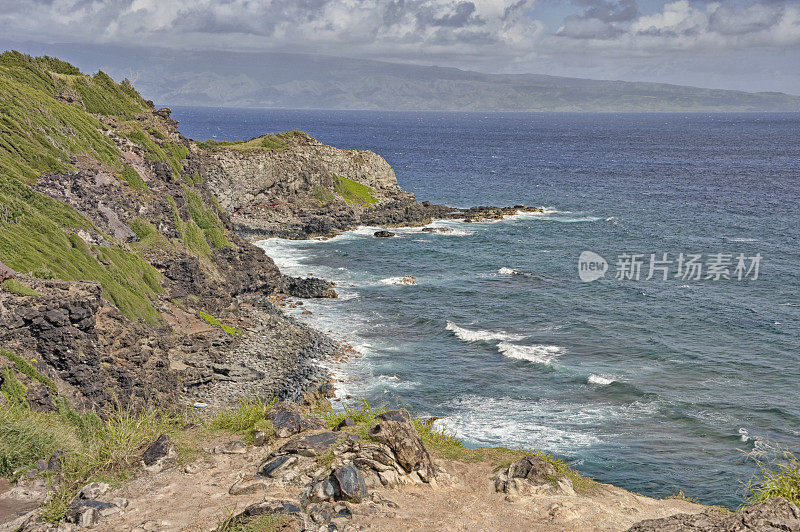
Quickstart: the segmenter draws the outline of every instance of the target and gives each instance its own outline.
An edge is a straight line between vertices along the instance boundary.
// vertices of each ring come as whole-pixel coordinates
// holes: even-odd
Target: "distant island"
[[[800,96],[774,92],[753,93],[656,83],[593,80],[535,74],[500,75],[433,66],[422,66],[315,55],[284,53],[196,52],[160,49],[61,45],[33,45],[20,47],[34,53],[57,53],[85,70],[93,71],[100,67],[117,79],[134,77],[137,89],[147,98],[176,105],[374,110],[520,111],[547,112],[800,112]]]

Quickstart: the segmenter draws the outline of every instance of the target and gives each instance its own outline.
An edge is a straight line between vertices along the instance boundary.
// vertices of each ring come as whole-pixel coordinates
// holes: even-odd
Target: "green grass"
[[[277,133],[276,136],[283,139],[289,139],[299,137],[311,137],[306,132],[299,130],[292,130],[287,132]]]
[[[126,164],[123,168],[120,174],[120,177],[135,189],[144,192],[150,191],[149,187],[137,171],[132,167]]]
[[[333,174],[334,180],[334,192],[344,199],[345,202],[351,205],[367,205],[377,203],[377,199],[373,197],[374,190],[367,186],[339,175]]]
[[[137,125],[129,123],[126,126],[131,129],[126,135],[128,139],[138,144],[143,147],[149,160],[167,162],[170,166],[175,178],[179,178],[183,172],[183,166],[182,162],[189,154],[188,148],[179,143],[171,141],[162,141],[158,138],[154,139],[152,134],[143,130]]]
[[[18,53],[8,52],[0,55],[0,207],[0,260],[15,270],[25,272],[41,271],[54,278],[69,280],[93,280],[101,282],[105,296],[131,319],[157,323],[162,319],[151,303],[151,298],[162,291],[158,272],[134,254],[119,247],[89,248],[69,231],[75,229],[96,230],[88,220],[70,206],[33,190],[29,185],[43,173],[66,173],[73,169],[70,157],[86,156],[125,172],[119,153],[113,141],[102,133],[103,124],[78,106],[59,101],[51,97],[60,86],[68,86],[80,92],[85,89],[87,101],[82,102],[89,111],[127,116],[137,109],[143,110],[143,101],[128,84],[117,85],[105,74],[99,73],[91,78],[82,75],[72,66],[52,58],[33,58]],[[108,106],[111,101],[118,103],[120,107]]]
[[[53,380],[42,373],[34,366],[35,360],[28,361],[15,353],[1,349],[0,350],[0,355],[4,356],[14,363],[18,371],[28,376],[32,379],[45,385],[53,392],[57,391],[55,383]]]
[[[791,502],[800,505],[800,463],[793,453],[786,451],[781,459],[775,463],[770,465],[759,463],[761,471],[761,478],[758,483],[749,487],[750,491],[749,502],[754,503],[760,502],[773,497],[782,497]]]
[[[218,523],[215,529],[218,532],[275,532],[283,529],[293,518],[287,515],[273,514],[266,514],[245,520],[237,519],[236,507],[232,509],[226,509],[226,515],[218,519]]]
[[[207,242],[217,248],[232,247],[226,235],[225,229],[217,214],[211,209],[206,207],[200,195],[192,190],[187,188],[186,193],[189,212],[196,225],[202,230]]]
[[[273,151],[282,151],[287,148],[287,144],[286,140],[298,137],[309,137],[308,133],[298,130],[294,130],[276,134],[268,134],[245,141],[243,140],[226,141],[222,140],[209,139],[196,143],[199,147],[210,150],[226,148],[244,151],[258,150]]]
[[[244,334],[243,332],[235,327],[231,326],[221,323],[218,319],[211,315],[203,311],[199,311],[199,316],[205,321],[213,325],[221,327],[224,333],[231,335],[235,335]]]
[[[42,295],[41,293],[33,289],[28,287],[15,279],[8,279],[0,284],[0,288],[4,290],[18,295],[25,296],[37,297]]]
[[[220,430],[235,433],[247,433],[253,430],[258,424],[260,428],[265,428],[260,423],[264,421],[267,412],[273,408],[277,402],[276,398],[266,401],[260,398],[243,399],[236,407],[219,411],[213,414],[207,421],[208,426],[213,430]]]
[[[0,372],[0,376],[2,376],[2,384],[0,384],[0,392],[12,405],[21,406],[27,406],[27,389],[19,380],[16,376],[14,371],[10,368],[6,367]]]

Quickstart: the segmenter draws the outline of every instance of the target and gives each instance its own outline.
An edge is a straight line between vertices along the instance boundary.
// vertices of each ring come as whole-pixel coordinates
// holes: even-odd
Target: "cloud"
[[[777,50],[785,62],[800,49],[800,0],[724,1],[679,0],[657,4],[625,0],[573,0],[568,3],[531,0],[193,0],[0,0],[0,23],[6,40],[23,41],[88,43],[127,46],[155,45],[167,48],[195,50],[289,51],[451,66],[488,71],[523,72],[544,69],[549,73],[603,67],[592,75],[608,78],[626,71],[639,60],[662,65],[679,65],[704,57],[735,58],[738,54],[768,62]]]

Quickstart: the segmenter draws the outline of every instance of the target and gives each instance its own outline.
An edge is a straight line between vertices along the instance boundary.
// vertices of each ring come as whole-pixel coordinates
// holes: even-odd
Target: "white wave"
[[[558,346],[541,344],[527,345],[521,345],[503,341],[498,344],[498,350],[506,357],[527,361],[539,364],[548,365],[557,357],[564,353],[564,349]]]
[[[416,277],[410,276],[404,276],[402,277],[392,277],[381,279],[380,283],[387,285],[408,286],[417,284]]]
[[[418,383],[416,381],[406,380],[402,379],[396,375],[380,375],[377,377],[377,381],[380,385],[387,386],[396,389],[407,389],[415,387]]]
[[[519,273],[519,270],[518,270],[511,268],[505,267],[501,267],[503,268],[498,269],[497,273],[501,275],[514,275]]]
[[[469,342],[475,342],[482,341],[486,342],[493,341],[497,341],[520,340],[525,338],[525,336],[508,333],[504,331],[492,332],[494,331],[479,330],[475,331],[463,328],[458,326],[452,322],[448,321],[445,329],[453,332],[455,336],[464,341]]]
[[[590,374],[587,380],[589,384],[594,384],[598,385],[603,386],[611,384],[617,380],[612,377],[608,377],[594,374]]]
[[[748,243],[757,242],[758,240],[754,238],[730,238],[729,240],[732,242]]]

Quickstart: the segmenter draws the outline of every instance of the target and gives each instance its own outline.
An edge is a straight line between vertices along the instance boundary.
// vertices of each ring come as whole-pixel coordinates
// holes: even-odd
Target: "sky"
[[[490,73],[535,73],[601,79],[661,82],[753,91],[777,91],[800,94],[800,0],[730,1],[575,0],[560,2],[545,0],[202,0],[187,2],[169,0],[0,0],[1,41],[21,43],[112,45],[127,47],[156,46],[169,49],[297,52],[428,65],[449,66]]]

